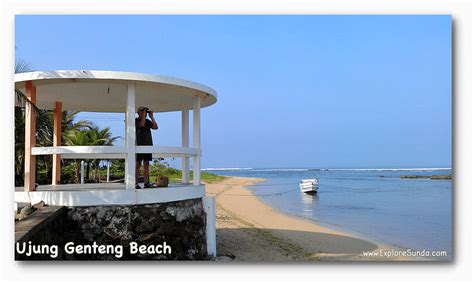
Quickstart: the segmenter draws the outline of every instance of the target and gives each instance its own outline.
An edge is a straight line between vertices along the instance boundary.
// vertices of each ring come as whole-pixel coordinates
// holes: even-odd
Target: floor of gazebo
[[[42,200],[49,205],[80,206],[107,205],[130,205],[152,203],[159,203],[206,197],[204,185],[195,186],[191,183],[187,184],[171,184],[167,187],[157,188],[135,189],[127,190],[124,183],[87,183],[85,184],[73,184],[49,185],[39,185],[35,192],[25,192],[23,187],[15,187],[15,202],[20,203],[36,203]]]
[[[39,185],[35,191],[78,191],[87,190],[85,191],[92,190],[110,190],[125,189],[125,183],[119,182],[111,182],[107,183],[106,182],[102,183],[97,183],[71,184],[49,185]],[[188,183],[189,184],[177,183],[172,183],[166,188],[187,187],[192,187],[192,184]],[[24,192],[24,187],[15,187],[15,192]],[[165,189],[165,187],[160,188],[152,188],[155,189]],[[143,183],[139,183],[142,188],[143,188]],[[149,190],[150,188],[145,189]]]

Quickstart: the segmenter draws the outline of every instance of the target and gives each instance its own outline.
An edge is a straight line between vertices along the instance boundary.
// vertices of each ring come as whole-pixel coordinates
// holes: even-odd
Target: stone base
[[[29,236],[16,240],[20,244],[30,241],[32,245],[57,245],[59,251],[57,257],[53,258],[48,254],[37,254],[30,256],[16,253],[16,260],[205,260],[210,259],[208,255],[206,237],[206,213],[204,209],[202,199],[191,199],[180,201],[156,204],[76,207],[70,207],[61,214],[56,216],[54,221],[49,220],[47,225],[36,229],[35,233],[29,233]],[[98,248],[92,253],[77,252],[78,248],[95,246],[101,246],[116,247],[113,252],[109,249],[107,253],[100,253]],[[70,242],[69,248],[76,248],[73,252],[64,247]],[[132,248],[142,246],[143,253]],[[163,250],[163,246],[169,246],[171,252]],[[117,250],[118,246],[122,251]]]

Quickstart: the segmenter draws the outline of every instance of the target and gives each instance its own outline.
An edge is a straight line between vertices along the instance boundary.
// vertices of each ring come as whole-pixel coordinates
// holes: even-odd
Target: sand
[[[399,257],[364,256],[363,252],[382,249],[387,250],[395,248],[354,236],[347,232],[339,231],[321,226],[314,222],[285,214],[273,209],[258,199],[247,187],[263,180],[255,178],[229,177],[224,181],[214,184],[206,184],[207,195],[216,197],[217,243],[218,260],[253,261],[263,261],[268,262],[281,261],[285,262],[300,261],[344,261],[407,260]]]

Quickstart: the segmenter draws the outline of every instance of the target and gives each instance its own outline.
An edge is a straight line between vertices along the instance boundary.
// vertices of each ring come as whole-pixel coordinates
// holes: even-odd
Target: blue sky
[[[15,29],[16,57],[29,61],[35,70],[80,69],[131,71],[173,76],[202,83],[218,91],[218,103],[202,110],[202,127],[203,167],[321,167],[338,168],[417,167],[451,167],[451,16],[274,16],[24,16],[16,16]],[[160,113],[156,117],[161,129],[153,134],[156,145],[180,146],[180,113]],[[92,119],[101,127],[110,126],[115,135],[123,135],[123,115],[83,113],[80,117]],[[178,161],[168,160],[171,165],[178,166]]]

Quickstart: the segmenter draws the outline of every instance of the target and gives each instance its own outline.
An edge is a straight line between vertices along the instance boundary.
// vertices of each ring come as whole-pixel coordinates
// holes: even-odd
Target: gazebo
[[[36,147],[36,127],[35,108],[26,102],[25,121],[25,181],[23,190],[16,188],[15,201],[32,202],[42,200],[53,205],[81,206],[88,205],[119,204],[129,204],[172,201],[205,196],[205,191],[200,179],[201,156],[200,110],[217,102],[216,92],[209,87],[186,80],[156,75],[126,72],[81,70],[58,70],[54,71],[39,71],[15,74],[15,87],[23,92],[38,109],[54,110],[54,128],[53,147]],[[61,146],[61,112],[66,110],[76,111],[125,113],[125,146]],[[136,146],[135,137],[135,120],[137,107],[145,105],[155,112],[181,111],[182,121],[182,146]],[[125,159],[125,182],[121,184],[78,184],[68,185],[60,184],[61,158],[82,159],[108,159],[121,158]],[[154,158],[163,157],[177,157],[182,159],[182,183],[165,188],[140,190],[135,190],[135,169],[136,153],[151,153]],[[52,185],[35,187],[35,159],[36,155],[53,155]],[[192,148],[189,139],[189,113],[191,109],[193,118]],[[193,158],[193,179],[190,183],[190,159]]]
[[[204,226],[207,254],[214,257],[216,253],[215,197],[206,197],[205,188],[200,179],[201,160],[200,110],[217,102],[217,95],[213,89],[197,83],[175,78],[138,73],[107,71],[73,70],[61,70],[57,71],[40,71],[15,74],[15,88],[23,92],[31,103],[25,103],[25,180],[23,188],[15,188],[15,203],[36,203],[43,200],[48,205],[68,207],[72,210],[82,207],[100,207],[112,210],[117,207],[150,207],[163,206],[170,210],[169,217],[174,217],[174,223],[181,221],[191,214],[206,218],[201,222]],[[125,146],[61,146],[61,113],[66,110],[94,112],[125,113]],[[181,111],[182,121],[182,146],[136,146],[135,123],[137,106],[145,106],[155,112]],[[84,159],[125,159],[125,183],[60,184],[61,158]],[[135,165],[137,153],[150,153],[155,157],[177,157],[182,159],[182,182],[165,188],[135,189]],[[36,110],[32,103],[39,109],[54,110],[54,124],[53,147],[36,147]],[[35,177],[36,155],[53,155],[52,185],[36,186]],[[192,148],[189,139],[189,113],[191,109],[193,118]],[[190,183],[190,159],[193,158],[193,179]],[[188,232],[177,226],[173,226],[175,230],[185,234]],[[202,209],[194,207],[197,202]],[[206,214],[198,214],[203,210]],[[152,221],[148,218],[143,221]]]

